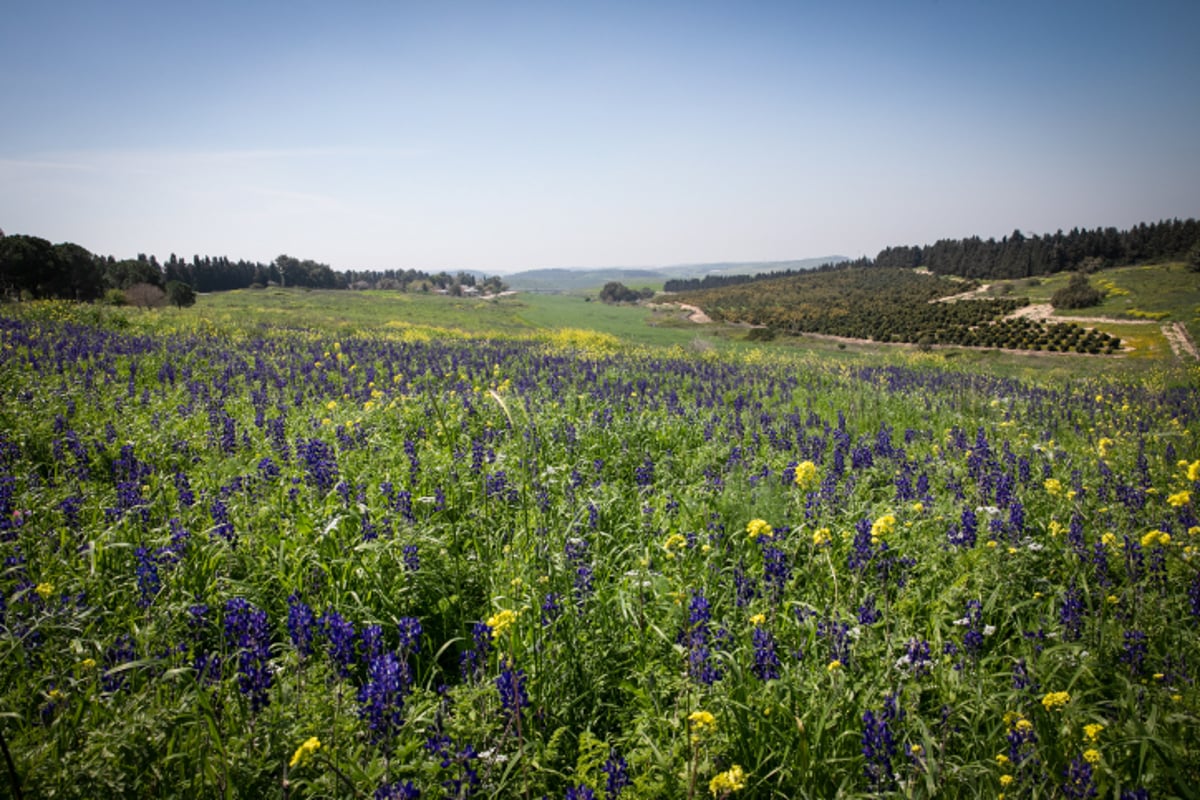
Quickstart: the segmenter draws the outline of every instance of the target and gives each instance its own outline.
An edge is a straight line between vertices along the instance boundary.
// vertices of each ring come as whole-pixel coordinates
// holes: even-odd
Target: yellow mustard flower
[[[1186,475],[1188,480],[1192,482],[1200,481],[1200,460],[1193,461],[1187,467]]]
[[[1101,758],[1101,753],[1097,750],[1093,748],[1089,748],[1082,753],[1083,757],[1085,761],[1091,764],[1096,764],[1100,762]]]
[[[1000,776],[999,780],[1001,787],[1007,787],[1012,783],[1014,779],[1011,774],[1005,774]]]
[[[841,669],[843,665],[840,660],[834,659],[828,663],[827,668],[827,672],[833,673]]]
[[[1098,442],[1097,446],[1100,457],[1106,457],[1109,449],[1115,442],[1111,439],[1103,436]]]
[[[1184,490],[1179,492],[1169,495],[1167,499],[1168,504],[1175,508],[1185,506],[1191,503],[1191,496],[1189,491]]]
[[[831,543],[831,532],[829,528],[821,528],[813,533],[812,540],[814,545],[819,547]]]
[[[802,490],[808,490],[812,488],[817,484],[818,478],[818,471],[816,465],[811,461],[804,461],[796,466],[794,473],[794,482],[797,487]]]
[[[85,671],[90,671],[96,667],[96,661],[91,658],[86,658],[80,662],[80,668]]]
[[[681,550],[685,548],[687,544],[686,537],[678,533],[674,533],[667,538],[663,546],[669,555],[673,555],[676,550]]]
[[[746,531],[749,538],[753,541],[761,536],[769,538],[773,535],[773,529],[771,525],[764,520],[755,518],[747,524]]]
[[[1171,539],[1170,535],[1163,531],[1157,529],[1147,532],[1141,539],[1141,547],[1149,547],[1155,545],[1165,546],[1169,545]]]
[[[1049,495],[1056,496],[1062,493],[1062,484],[1058,479],[1050,478],[1043,482],[1044,487]]]
[[[716,719],[710,712],[703,710],[698,710],[691,713],[688,718],[691,731],[691,736],[693,741],[698,741],[700,737],[715,732],[716,726]]]
[[[1066,705],[1070,700],[1070,696],[1068,692],[1064,691],[1058,692],[1051,692],[1044,695],[1041,701],[1044,707],[1048,711],[1052,711],[1060,709]]]
[[[517,615],[513,610],[504,609],[486,620],[488,627],[492,629],[492,637],[493,641],[498,641],[506,630],[515,622]]]
[[[293,755],[289,763],[289,768],[294,768],[305,763],[321,746],[320,740],[315,736],[307,739],[299,746]]]
[[[54,584],[47,582],[43,582],[36,585],[35,592],[41,597],[43,601],[48,600],[50,596],[54,591]]]
[[[766,622],[766,615],[762,613],[758,613],[753,615],[748,619],[750,623],[755,626],[760,626]]]
[[[875,520],[871,528],[871,535],[873,540],[883,538],[890,534],[894,531],[896,524],[896,517],[892,514],[887,514]]]
[[[721,796],[741,790],[745,785],[745,775],[743,770],[740,766],[735,764],[729,770],[719,773],[713,777],[709,784],[710,792],[715,796]]]
[[[1094,743],[1098,741],[1100,733],[1105,729],[1105,725],[1098,723],[1084,725],[1084,734],[1087,741]]]

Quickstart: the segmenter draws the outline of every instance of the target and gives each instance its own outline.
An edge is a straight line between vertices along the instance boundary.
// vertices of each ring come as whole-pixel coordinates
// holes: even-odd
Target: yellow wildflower
[[[1012,783],[1014,779],[1011,774],[1005,774],[1000,776],[999,780],[1001,787],[1007,787]]]
[[[1181,507],[1190,504],[1191,500],[1191,496],[1189,491],[1185,490],[1169,495],[1167,499],[1168,504],[1174,507]]]
[[[1084,725],[1084,731],[1085,739],[1090,742],[1097,742],[1100,734],[1104,730],[1105,726],[1103,724],[1095,723]]]
[[[812,540],[814,545],[819,547],[830,543],[831,539],[831,532],[829,528],[821,528],[816,531],[813,534]]]
[[[506,630],[515,622],[517,616],[515,612],[511,610],[506,609],[499,612],[488,619],[486,623],[492,630],[492,637],[493,641],[498,641]]]
[[[1101,758],[1101,753],[1095,749],[1088,749],[1083,752],[1083,757],[1085,761],[1091,764],[1096,764],[1100,762]]]
[[[924,750],[921,744],[913,744],[910,748],[910,754],[914,757],[920,758],[924,754]]]
[[[86,671],[90,671],[96,667],[96,661],[91,658],[85,658],[80,664],[80,668]]]
[[[711,793],[715,796],[720,796],[741,790],[745,785],[745,775],[743,770],[740,766],[735,764],[728,771],[720,773],[713,777],[709,785]]]
[[[760,536],[770,538],[773,534],[773,527],[763,519],[753,519],[747,524],[746,531],[751,541],[755,540]]]
[[[843,665],[840,660],[834,659],[828,663],[827,667],[827,671],[831,673],[835,672],[841,669]]]
[[[1101,457],[1107,457],[1108,449],[1115,443],[1112,439],[1105,437],[1098,440],[1098,452]]]
[[[1049,495],[1056,496],[1062,493],[1062,484],[1058,479],[1050,478],[1044,481],[1043,486]]]
[[[1147,532],[1141,539],[1141,546],[1145,548],[1157,544],[1163,546],[1168,546],[1171,540],[1170,535],[1158,529]]]
[[[871,534],[873,541],[882,538],[890,534],[894,531],[896,524],[896,517],[892,514],[887,514],[875,520],[871,528]]]
[[[1106,532],[1101,537],[1101,543],[1107,547],[1115,547],[1117,543],[1116,535],[1111,532]]]
[[[41,582],[35,587],[35,591],[44,601],[49,599],[54,590],[53,584],[48,582]]]
[[[755,626],[760,626],[766,622],[766,615],[762,613],[758,613],[753,615],[748,619],[750,623]]]
[[[1027,732],[1033,729],[1033,725],[1030,720],[1023,718],[1016,722],[1014,729],[1019,732]]]
[[[289,763],[289,768],[294,768],[304,763],[310,758],[313,753],[321,747],[321,741],[315,736],[307,739],[299,746],[293,755]]]
[[[1186,473],[1187,479],[1191,482],[1200,481],[1200,460],[1196,460],[1188,465]]]
[[[691,734],[693,741],[698,741],[700,737],[714,732],[716,727],[716,721],[714,716],[709,711],[699,710],[690,714],[688,718],[691,729]]]
[[[805,461],[796,466],[794,473],[794,482],[797,487],[802,490],[808,490],[812,488],[816,485],[818,477],[818,471],[816,465],[811,461]]]
[[[1041,701],[1044,707],[1047,711],[1051,711],[1060,709],[1070,701],[1070,697],[1069,693],[1065,691],[1059,692],[1052,692],[1045,694]]]
[[[924,512],[924,506],[922,502],[916,502],[911,505],[910,509],[913,513],[920,514]]]
[[[995,759],[998,765],[1002,766],[1006,766],[1010,761],[1009,757],[1003,753],[995,755]]]
[[[673,555],[674,550],[681,550],[685,548],[687,544],[687,538],[678,532],[668,537],[663,546],[669,555]]]

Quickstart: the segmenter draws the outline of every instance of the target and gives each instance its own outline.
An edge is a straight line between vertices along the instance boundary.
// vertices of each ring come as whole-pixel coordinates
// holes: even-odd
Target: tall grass
[[[522,797],[1195,796],[1200,767],[1198,724],[1200,481],[1196,391],[1095,379],[1040,385],[914,366],[873,366],[808,358],[627,349],[601,335],[567,332],[541,341],[190,326],[160,332],[68,311],[0,322],[0,732],[10,757],[7,791],[29,797]]]

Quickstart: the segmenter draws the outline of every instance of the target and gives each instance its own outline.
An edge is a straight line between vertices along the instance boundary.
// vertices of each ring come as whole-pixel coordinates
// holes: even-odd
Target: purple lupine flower
[[[330,654],[337,666],[339,675],[344,678],[349,678],[356,659],[356,640],[354,626],[333,609],[328,609],[319,620],[321,630],[328,642]]]
[[[136,571],[137,583],[139,591],[138,606],[142,608],[148,608],[161,588],[161,582],[156,561],[148,552],[145,547],[138,547],[135,552],[135,557],[137,561]]]
[[[317,630],[317,620],[311,608],[294,593],[288,597],[288,609],[287,628],[292,642],[299,655],[303,658],[310,656],[313,651],[313,643]]]
[[[383,631],[382,626],[375,624],[371,624],[363,627],[360,635],[361,647],[363,654],[364,660],[369,664],[378,657],[382,650],[382,645]]]
[[[483,622],[477,622],[473,624],[472,633],[474,648],[467,650],[460,655],[460,670],[464,680],[479,679],[483,675],[492,641],[492,628]]]
[[[903,716],[895,695],[889,694],[884,697],[883,708],[879,714],[867,709],[863,714],[862,752],[865,758],[864,773],[873,791],[877,793],[884,791],[894,783],[892,760],[897,752],[895,733],[892,729],[892,723],[897,723]]]
[[[867,596],[857,610],[857,618],[859,623],[863,625],[871,625],[878,621],[882,618],[882,614],[876,609],[876,596],[872,593]]]
[[[593,790],[584,784],[580,784],[576,786],[568,787],[564,796],[564,800],[595,800],[595,794]]]
[[[420,649],[420,637],[423,631],[420,621],[414,617],[403,617],[398,621],[399,643],[400,652],[405,655],[418,653]]]
[[[1121,662],[1128,665],[1131,675],[1138,676],[1143,673],[1145,660],[1147,653],[1146,634],[1139,630],[1126,630],[1123,636],[1124,641],[1122,651],[1119,658]]]
[[[773,635],[768,631],[760,627],[755,627],[752,635],[752,639],[755,650],[755,663],[751,671],[761,680],[765,681],[779,678],[780,660],[776,652],[776,645]]]
[[[896,663],[897,667],[909,673],[914,677],[918,678],[928,674],[932,666],[931,647],[930,642],[913,637],[909,639],[906,645],[905,653]]]
[[[963,647],[967,654],[973,658],[977,658],[982,651],[984,642],[984,627],[982,621],[982,606],[980,601],[974,599],[967,602],[966,609],[966,615],[954,624],[966,627],[963,637]]]
[[[1064,771],[1065,781],[1062,786],[1063,796],[1075,800],[1086,800],[1096,797],[1098,792],[1093,780],[1093,766],[1081,755],[1077,755]]]
[[[272,671],[269,664],[270,635],[267,614],[242,598],[233,598],[226,602],[225,629],[227,641],[237,648],[239,689],[249,699],[252,712],[257,712],[269,704],[268,693],[273,681]]]
[[[1064,594],[1059,612],[1059,619],[1063,627],[1065,641],[1078,641],[1082,635],[1084,606],[1082,593],[1073,579]]]
[[[502,707],[510,713],[514,718],[520,715],[520,709],[528,705],[528,698],[525,687],[526,679],[523,669],[514,669],[511,659],[503,665],[500,673],[494,681],[500,696]]]
[[[403,725],[403,702],[408,685],[406,665],[392,652],[384,652],[372,658],[368,671],[368,678],[358,692],[358,701],[360,705],[360,716],[365,719],[375,741],[388,741]]]
[[[764,544],[762,548],[764,579],[765,586],[769,589],[772,600],[777,603],[781,600],[786,586],[792,576],[791,568],[786,555],[783,550],[771,545]]]
[[[631,783],[628,773],[628,765],[625,759],[619,755],[615,750],[611,750],[609,756],[604,765],[599,769],[607,775],[605,788],[606,800],[616,800],[623,789]]]
[[[415,573],[419,571],[420,567],[420,560],[417,544],[411,544],[402,546],[402,559],[406,570],[411,573]]]
[[[374,800],[419,800],[421,794],[419,789],[410,781],[397,781],[382,786],[377,789],[373,796]]]
[[[541,625],[547,626],[553,623],[560,615],[562,611],[561,601],[561,597],[558,593],[551,592],[546,595],[541,606]]]

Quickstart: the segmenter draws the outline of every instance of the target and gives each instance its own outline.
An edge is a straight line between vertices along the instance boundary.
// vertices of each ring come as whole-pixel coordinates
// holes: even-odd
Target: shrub
[[[1104,298],[1104,294],[1090,284],[1085,274],[1080,272],[1073,274],[1067,286],[1056,291],[1051,298],[1051,304],[1057,309],[1072,309],[1092,307],[1098,305]]]

